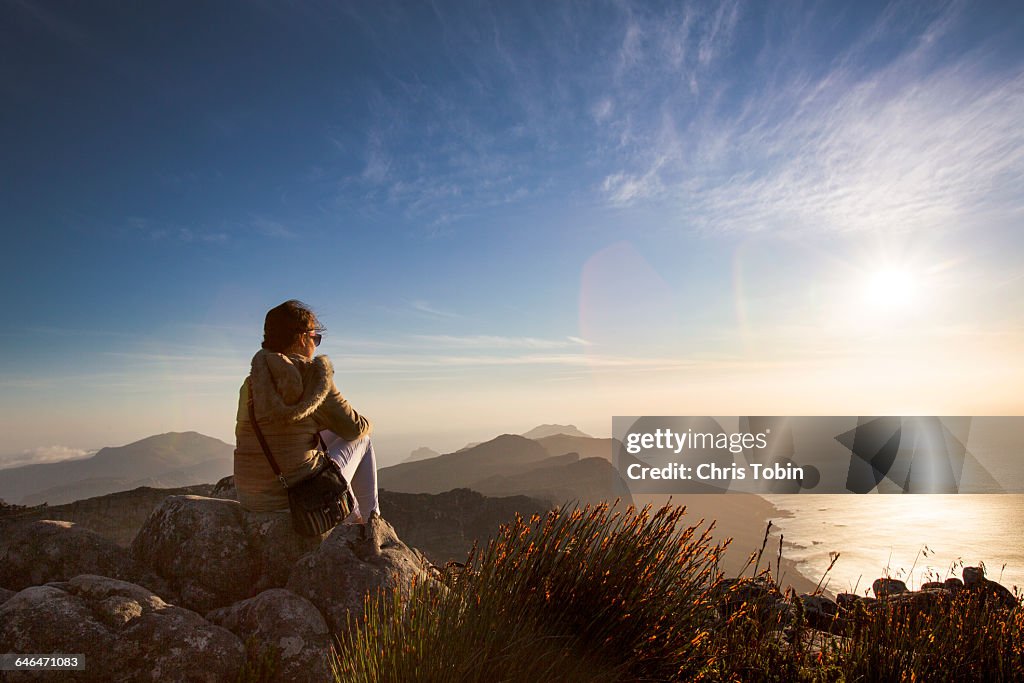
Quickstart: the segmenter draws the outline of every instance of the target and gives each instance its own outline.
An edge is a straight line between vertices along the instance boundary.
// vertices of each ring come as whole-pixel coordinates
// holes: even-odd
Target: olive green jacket
[[[298,355],[286,355],[261,349],[253,356],[250,374],[256,419],[272,453],[289,486],[309,476],[317,465],[318,432],[327,428],[349,441],[370,434],[372,426],[369,420],[355,411],[340,393],[334,382],[332,364],[325,354],[310,360]],[[235,434],[234,473],[238,499],[245,508],[256,512],[288,509],[287,491],[278,480],[265,456],[250,422],[248,411],[248,382],[243,382],[239,395]]]

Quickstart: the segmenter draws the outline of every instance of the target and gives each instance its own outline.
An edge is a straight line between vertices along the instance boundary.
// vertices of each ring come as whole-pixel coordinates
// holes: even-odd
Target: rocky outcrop
[[[547,501],[525,496],[488,497],[469,489],[461,488],[438,494],[403,493],[384,490],[379,491],[380,505],[388,521],[407,544],[420,550],[434,565],[441,566],[450,561],[463,562],[475,543],[482,544],[496,535],[501,525],[511,522],[517,513],[527,518],[534,514],[542,514],[551,508]],[[214,497],[235,500],[236,496],[233,477],[225,477],[215,485],[210,495]]]
[[[908,589],[904,581],[893,578],[884,577],[875,580],[872,585],[872,589],[876,597],[880,598],[906,592]]]
[[[808,624],[813,628],[822,631],[836,631],[840,625],[839,618],[839,608],[836,602],[823,595],[817,594],[800,594],[799,598],[802,604],[804,615]]]
[[[269,588],[284,586],[293,565],[302,555],[315,549],[321,539],[300,537],[292,531],[289,515],[282,513],[254,513],[245,511],[237,501],[191,496],[170,496],[153,512],[130,547],[136,580],[174,603],[202,613],[252,597]]]
[[[0,586],[17,590],[54,581],[64,581],[80,574],[95,574],[124,579],[127,565],[124,549],[96,533],[67,521],[41,520],[17,526],[5,539],[0,556]]]
[[[963,585],[965,590],[978,594],[987,603],[991,603],[999,607],[1010,609],[1018,605],[1018,600],[1011,591],[997,582],[986,579],[984,567],[964,567],[963,572]]]
[[[62,680],[85,681],[202,681],[212,683],[235,679],[245,657],[243,643],[232,632],[208,622],[194,612],[168,604],[155,594],[137,585],[95,575],[81,575],[67,581],[26,588],[0,605],[0,652],[84,654],[86,670],[61,672]],[[38,680],[37,673],[5,671],[6,681]]]
[[[400,493],[380,490],[381,508],[401,538],[424,553],[434,564],[441,566],[450,560],[463,562],[475,542],[483,543],[496,534],[500,526],[511,521],[518,512],[525,517],[550,509],[548,501],[523,496],[489,497],[467,489],[456,489],[440,494]],[[128,547],[152,513],[170,496],[188,495],[237,500],[233,479],[230,475],[212,485],[208,484],[180,489],[163,489],[141,488],[59,506],[44,506],[27,510],[11,510],[9,515],[0,515],[0,539],[10,538],[20,526],[42,519],[65,520],[96,532],[120,546]],[[0,558],[3,553],[4,541],[0,540]]]
[[[364,612],[364,595],[382,590],[406,591],[417,581],[429,580],[427,572],[428,563],[423,555],[402,543],[392,526],[379,517],[373,515],[366,525],[340,525],[333,530],[316,551],[305,556],[294,566],[286,586],[290,591],[307,599],[316,606],[323,615],[332,631],[341,632],[347,629],[348,618],[361,619]]]
[[[339,632],[363,614],[365,596],[383,590],[409,591],[415,581],[432,581],[426,557],[403,543],[389,524],[376,516],[365,526],[338,526],[325,539],[296,536],[287,513],[247,513],[237,501],[193,496],[170,496],[152,513],[130,548],[130,562],[124,562],[124,549],[65,522],[35,522],[21,528],[34,539],[9,544],[9,548],[52,547],[51,565],[41,563],[13,588],[38,581],[49,583],[25,587],[19,592],[0,590],[0,652],[66,652],[86,654],[87,671],[68,672],[68,680],[234,680],[239,675],[281,680],[329,680],[332,631]],[[135,583],[93,574],[82,574],[54,582],[79,566],[97,567],[107,555],[122,559],[110,572],[129,576]],[[20,560],[5,567],[30,571],[34,562]],[[95,553],[97,538],[104,553]]]
[[[768,610],[787,609],[779,604],[785,600],[770,576],[760,575],[755,577],[726,578],[719,581],[716,585],[713,593],[718,611],[723,617],[727,617],[742,608],[756,611]]]
[[[271,681],[289,682],[298,680],[326,681],[331,679],[331,669],[328,657],[331,647],[331,639],[326,622],[318,610],[307,600],[285,589],[269,589],[252,598],[212,612],[207,615],[208,620],[229,630],[245,642],[255,642],[255,651],[249,655],[256,660],[269,659],[278,661]]]

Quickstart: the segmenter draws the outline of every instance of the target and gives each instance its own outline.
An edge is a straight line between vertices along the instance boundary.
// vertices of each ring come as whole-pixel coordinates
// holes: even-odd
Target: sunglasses
[[[314,345],[318,347],[321,342],[323,337],[322,333],[317,332],[311,330],[309,336],[314,341]]]

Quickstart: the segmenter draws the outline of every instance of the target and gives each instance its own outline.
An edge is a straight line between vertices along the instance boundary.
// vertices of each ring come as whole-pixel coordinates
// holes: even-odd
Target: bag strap
[[[258,440],[265,455],[279,481],[285,489],[289,488],[286,480],[281,470],[272,455],[268,445],[255,417],[254,400],[252,390],[251,375],[247,380],[247,387],[248,399],[247,404],[250,421]]]

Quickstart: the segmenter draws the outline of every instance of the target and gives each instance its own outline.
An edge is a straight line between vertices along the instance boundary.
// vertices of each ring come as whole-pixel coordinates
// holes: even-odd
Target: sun
[[[862,293],[863,303],[876,310],[896,310],[908,308],[914,304],[918,297],[919,291],[919,281],[913,272],[906,268],[888,267],[872,271],[866,274]]]

